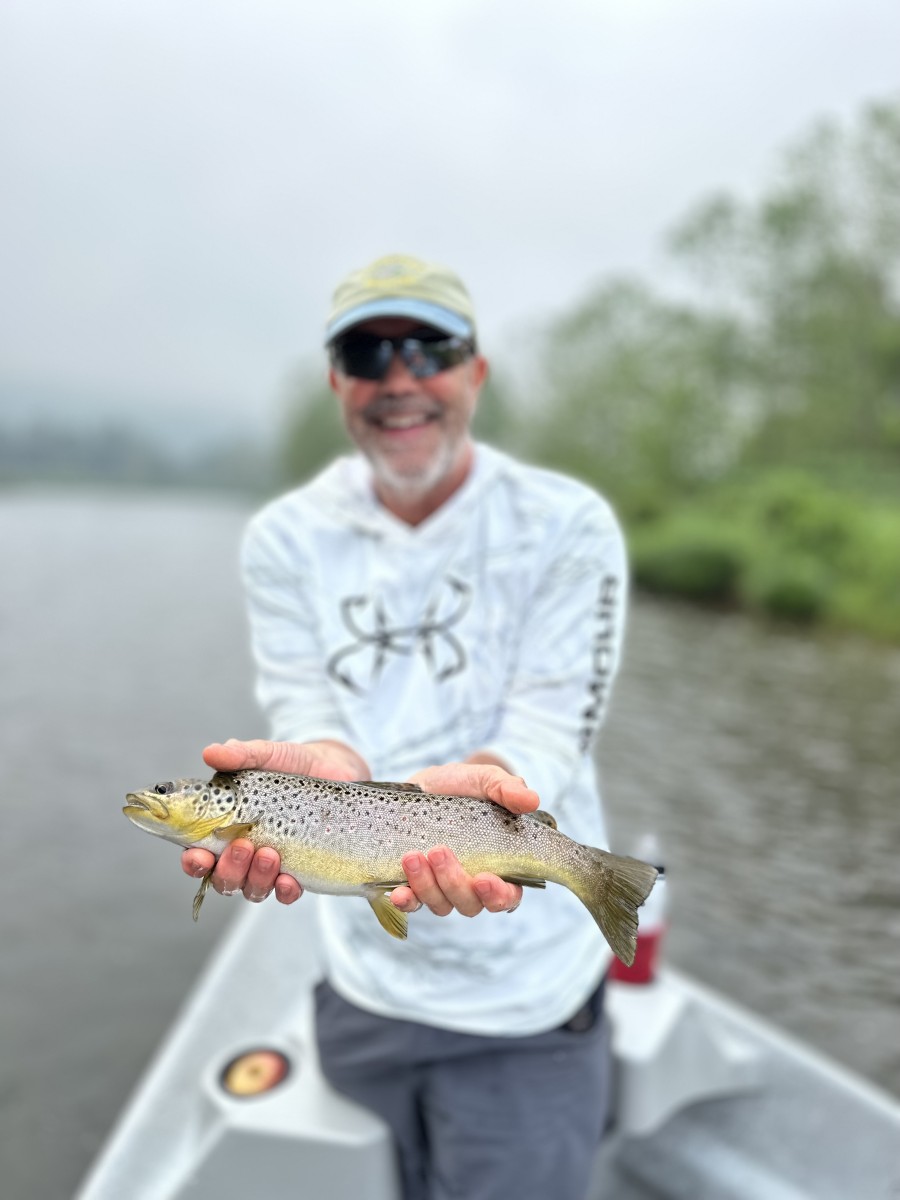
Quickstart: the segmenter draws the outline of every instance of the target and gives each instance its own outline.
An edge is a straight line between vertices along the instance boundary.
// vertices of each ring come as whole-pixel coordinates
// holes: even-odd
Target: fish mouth
[[[123,814],[132,818],[138,816],[148,815],[160,821],[168,821],[170,814],[168,806],[157,796],[146,793],[127,793],[126,798],[127,803],[123,808]]]

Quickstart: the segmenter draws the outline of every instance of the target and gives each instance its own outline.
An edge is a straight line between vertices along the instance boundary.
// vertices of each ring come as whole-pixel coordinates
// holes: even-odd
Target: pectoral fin
[[[202,904],[210,884],[214,866],[203,876],[198,890],[194,898],[192,908],[193,920],[197,922]]]
[[[246,822],[232,824],[219,827],[214,830],[214,835],[226,841],[230,842],[242,837],[247,837],[259,818],[260,814],[256,814]]]
[[[389,901],[390,892],[380,892],[376,894],[371,894],[367,897],[371,907],[382,928],[393,937],[403,940],[407,939],[407,914],[396,907]]]

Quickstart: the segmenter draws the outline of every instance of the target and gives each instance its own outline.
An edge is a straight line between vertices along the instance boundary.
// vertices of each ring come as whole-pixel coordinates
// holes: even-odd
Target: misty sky
[[[318,347],[328,294],[345,271],[394,249],[449,262],[465,277],[475,298],[488,352],[578,300],[594,282],[621,270],[658,271],[662,233],[694,203],[719,187],[747,194],[771,179],[778,153],[819,115],[852,116],[864,102],[899,93],[900,6],[887,0],[424,0],[332,0],[319,6],[295,0],[4,0],[0,16],[0,404],[21,392],[71,396],[73,408],[136,411],[156,405],[180,413],[271,422],[290,371]]]

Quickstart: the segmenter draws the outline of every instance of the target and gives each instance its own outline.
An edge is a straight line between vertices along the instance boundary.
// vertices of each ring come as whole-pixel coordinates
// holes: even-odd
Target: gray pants
[[[602,1014],[602,985],[586,1007],[565,1026],[536,1036],[507,1038],[474,1036],[369,1014],[344,1000],[325,982],[316,989],[317,1037],[323,1072],[333,1087],[376,1112],[393,1129],[406,1200],[585,1200],[593,1161],[607,1117],[611,1070],[608,1025]]]

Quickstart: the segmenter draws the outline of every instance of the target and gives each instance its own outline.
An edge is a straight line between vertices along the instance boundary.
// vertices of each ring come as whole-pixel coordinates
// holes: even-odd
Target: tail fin
[[[591,853],[597,863],[597,869],[592,874],[589,892],[580,896],[616,955],[627,966],[632,966],[635,957],[638,926],[638,909],[647,898],[659,873],[657,868],[634,858],[615,855],[602,850],[591,848]]]

